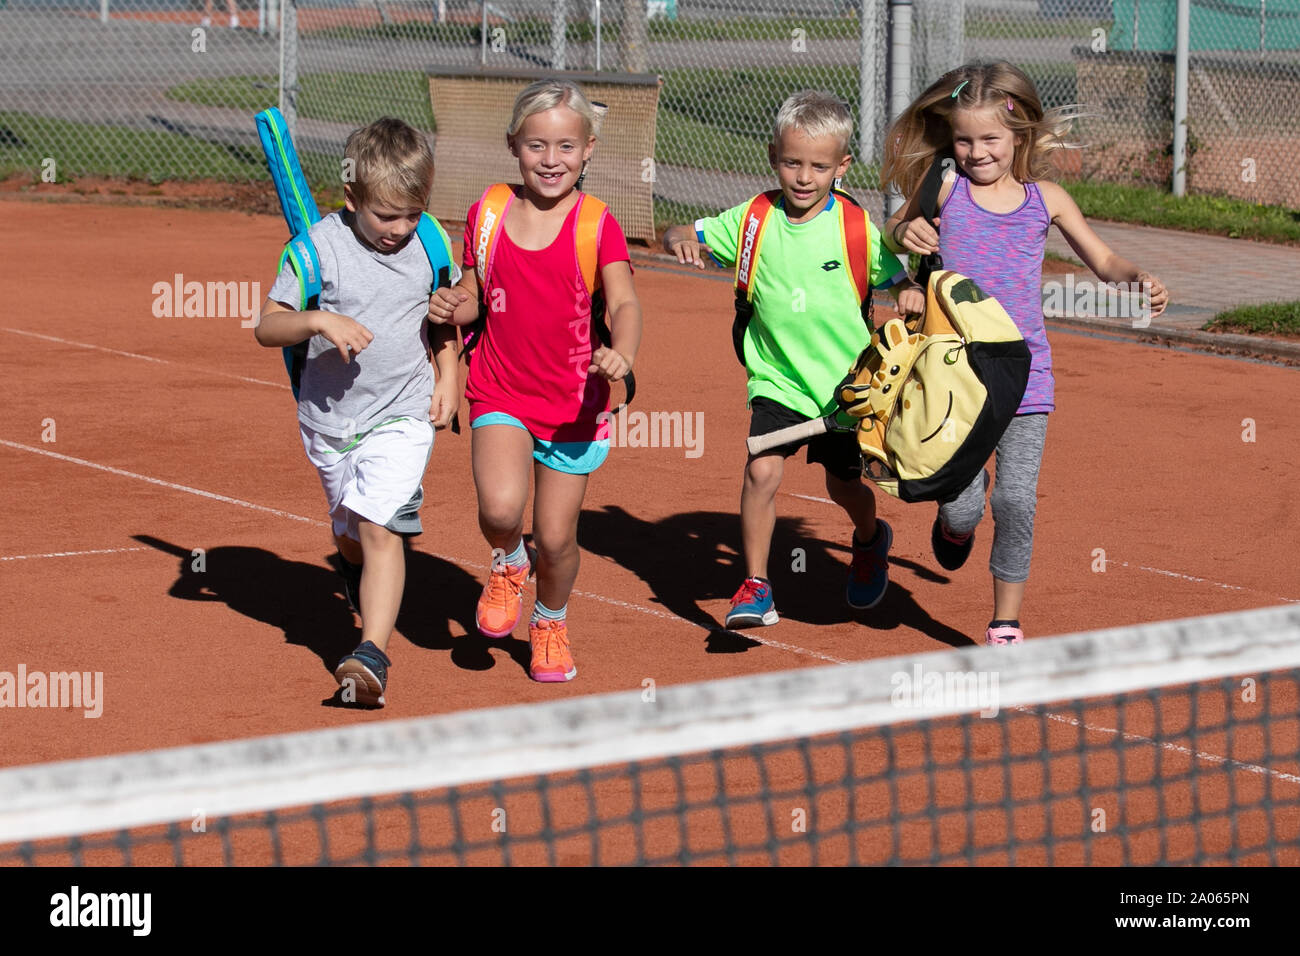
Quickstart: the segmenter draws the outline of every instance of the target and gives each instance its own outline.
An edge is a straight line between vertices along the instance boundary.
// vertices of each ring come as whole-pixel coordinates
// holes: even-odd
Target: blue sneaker
[[[871,543],[863,545],[853,534],[852,547],[853,554],[846,590],[846,600],[851,609],[862,610],[873,608],[881,601],[888,587],[888,553],[892,543],[892,528],[884,521],[877,518],[877,532]]]
[[[733,597],[731,603],[732,607],[725,619],[725,628],[730,629],[776,624],[780,619],[774,607],[770,583],[763,578],[751,577],[746,579]]]
[[[340,661],[333,674],[342,688],[345,702],[382,707],[386,702],[384,696],[386,688],[387,669],[392,665],[389,659],[372,641],[365,641]]]

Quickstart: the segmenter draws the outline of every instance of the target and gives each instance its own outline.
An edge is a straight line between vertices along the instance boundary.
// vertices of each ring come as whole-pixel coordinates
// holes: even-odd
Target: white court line
[[[1143,565],[1132,565],[1127,562],[1114,560],[1108,558],[1106,564],[1116,564],[1125,568],[1138,570],[1183,580],[1194,583],[1205,584],[1218,588],[1259,594],[1285,603],[1300,604],[1300,598],[1284,597],[1249,587],[1228,584],[1186,574]],[[831,500],[818,497],[787,492],[781,492],[789,496],[826,504],[835,504]]]
[[[46,558],[110,554],[151,550],[144,547],[127,547],[125,548],[101,549],[78,551],[56,552],[40,554],[0,556],[0,561],[13,561]]]
[[[1,439],[0,445],[34,453],[207,498],[311,524],[326,527],[327,523],[245,501],[185,486]],[[696,627],[700,626],[676,615],[613,599],[589,592],[572,592],[585,597]],[[1300,778],[1254,765],[1246,764],[1217,755],[1195,751],[1196,758],[1230,765],[1236,768],[1269,775],[1291,782],[1300,782]],[[745,635],[763,645],[840,664],[849,662],[796,646]],[[1082,725],[1090,730],[1118,735],[1125,738],[1148,743],[1177,752],[1194,753],[1171,743],[1155,741],[1135,735],[1123,734],[1114,729]],[[488,566],[457,560],[436,554],[432,556],[451,563],[483,570]],[[1074,719],[1046,712],[1048,718],[1078,724]]]
[[[1234,769],[1270,776],[1291,783],[1300,784],[1300,777],[1257,765],[1239,761],[1203,751],[1196,751],[1168,742],[1159,741],[1148,737],[1084,723],[1076,719],[1044,711],[1045,717],[1090,731],[1120,736],[1127,741],[1149,744],[1170,751],[1194,757],[1208,762],[1226,765]],[[1016,707],[1016,710],[1028,713],[1035,713],[1031,708]]]
[[[265,386],[287,389],[291,386],[281,382],[271,382],[221,371],[202,365],[185,364],[141,354],[123,351],[87,343],[73,341],[39,333],[0,326],[0,331],[36,338],[58,343],[161,364],[173,365],[191,371],[201,371],[214,375]]]
[[[125,477],[214,500],[298,521],[326,527],[327,523],[288,512],[147,476],[11,441],[0,439],[0,445],[40,455]]]
[[[322,527],[329,527],[330,523],[230,497],[57,453],[48,450],[0,439],[0,445],[42,455],[67,462],[214,500]],[[679,616],[589,592],[574,590],[574,594],[617,606],[696,627],[704,627]],[[752,637],[757,643],[834,663],[849,663],[799,646]],[[459,560],[448,556],[433,554],[433,556],[457,565],[483,570],[489,566]]]

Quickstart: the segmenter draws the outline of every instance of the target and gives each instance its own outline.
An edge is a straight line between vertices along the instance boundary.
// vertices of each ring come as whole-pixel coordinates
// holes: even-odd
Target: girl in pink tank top
[[[478,319],[482,301],[487,319],[476,341],[466,392],[471,408],[473,474],[478,497],[480,526],[492,551],[492,566],[475,614],[478,629],[488,637],[508,638],[518,623],[526,582],[536,575],[537,597],[529,628],[531,648],[530,676],[541,682],[563,682],[576,676],[567,628],[567,603],[579,568],[577,525],[588,477],[606,457],[609,384],[630,373],[641,335],[641,311],[635,294],[626,243],[616,221],[575,187],[595,144],[595,112],[575,83],[548,79],[530,85],[517,98],[507,137],[511,153],[518,158],[522,186],[493,186],[467,215],[463,276],[456,288],[441,290],[430,299],[430,320],[465,326]],[[576,246],[578,220],[587,213],[601,215],[596,225],[595,286],[589,293]],[[531,473],[535,484],[532,548],[523,543],[523,524]],[[610,337],[608,346],[597,340],[593,302],[603,303]]]
[[[1159,315],[1169,299],[1162,282],[1112,251],[1087,224],[1071,197],[1058,184],[1040,181],[1051,170],[1050,151],[1068,146],[1064,138],[1070,123],[1069,108],[1045,112],[1030,78],[1007,62],[969,64],[949,72],[918,97],[888,131],[882,179],[909,199],[886,223],[885,244],[895,252],[940,253],[945,268],[966,275],[1003,305],[1028,343],[1033,361],[1024,399],[997,448],[992,508],[996,522],[990,564],[993,581],[993,613],[984,640],[990,644],[1021,643],[1024,635],[1019,621],[1032,550],[1037,481],[1048,414],[1055,407],[1051,355],[1043,320],[1041,266],[1048,228],[1055,224],[1081,259],[1104,282],[1121,284],[1120,291],[1141,293],[1143,317]],[[950,571],[959,568],[970,554],[975,528],[983,514],[988,475],[983,472],[959,497],[941,505],[932,528],[932,546],[939,564]],[[940,193],[940,216],[931,223],[919,214],[918,192],[922,180],[941,149],[951,167]],[[1117,295],[1103,299],[1119,306]]]

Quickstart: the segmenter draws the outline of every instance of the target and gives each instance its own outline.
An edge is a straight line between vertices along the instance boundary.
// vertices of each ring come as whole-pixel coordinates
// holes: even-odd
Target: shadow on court
[[[585,550],[615,562],[643,579],[666,610],[707,630],[706,649],[708,653],[738,653],[761,645],[741,632],[728,631],[700,605],[705,602],[730,599],[743,581],[746,572],[741,554],[740,523],[737,514],[699,511],[673,515],[658,521],[645,521],[614,505],[598,510],[583,510],[579,524],[579,543]],[[870,611],[854,611],[843,601],[849,561],[848,528],[843,543],[831,543],[812,536],[803,518],[778,515],[773,536],[769,569],[777,609],[781,617],[816,625],[855,621],[874,632],[907,627],[954,647],[973,643],[968,636],[933,618],[893,576],[883,601]],[[929,580],[947,581],[931,569],[907,560],[891,557],[891,569],[906,568]]]
[[[346,602],[340,577],[328,567],[288,560],[261,548],[233,546],[211,548],[203,557],[204,569],[199,571],[192,550],[146,535],[134,535],[135,540],[179,559],[178,575],[168,592],[169,596],[192,601],[220,601],[239,614],[283,631],[286,643],[310,649],[331,675],[341,658],[359,644],[361,632],[357,619]],[[457,565],[408,548],[406,586],[395,629],[413,645],[429,651],[449,651],[452,662],[464,670],[482,671],[496,666],[492,648],[504,651],[527,674],[530,653],[527,640],[490,640],[478,634],[474,618],[475,605],[483,584]]]

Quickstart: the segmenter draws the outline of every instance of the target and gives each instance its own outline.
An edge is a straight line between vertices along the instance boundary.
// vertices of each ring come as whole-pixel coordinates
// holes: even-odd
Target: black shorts
[[[809,464],[817,463],[823,465],[827,473],[842,481],[859,480],[862,473],[862,457],[855,432],[832,431],[810,438],[803,439],[769,450],[785,457],[793,456],[804,444],[808,446],[807,460]],[[759,396],[752,399],[750,405],[752,414],[749,436],[762,435],[811,420],[772,399]]]

